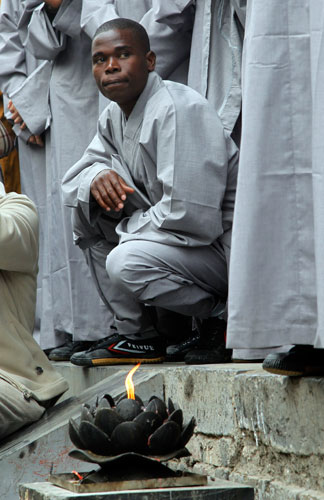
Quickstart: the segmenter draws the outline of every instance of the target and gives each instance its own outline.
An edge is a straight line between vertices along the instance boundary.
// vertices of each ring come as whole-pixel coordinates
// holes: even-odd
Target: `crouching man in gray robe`
[[[68,171],[63,180],[66,205],[73,207],[73,226],[76,243],[84,250],[94,279],[101,296],[114,315],[116,332],[84,352],[74,354],[71,359],[74,364],[89,366],[139,362],[159,362],[164,359],[165,345],[155,328],[151,312],[153,306],[203,319],[217,314],[220,304],[227,300],[227,268],[230,246],[237,171],[237,150],[230,138],[226,137],[220,121],[206,99],[190,88],[181,84],[162,80],[155,72],[155,55],[151,50],[145,29],[136,22],[125,19],[116,19],[106,23],[97,30],[92,45],[93,74],[101,93],[112,101],[100,117],[97,134],[81,159]]]

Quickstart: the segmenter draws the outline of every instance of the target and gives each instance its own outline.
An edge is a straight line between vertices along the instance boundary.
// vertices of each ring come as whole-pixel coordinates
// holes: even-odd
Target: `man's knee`
[[[137,242],[127,242],[120,245],[117,245],[110,253],[107,257],[106,264],[106,269],[112,283],[120,286],[124,286],[128,287],[134,280],[134,274],[138,274],[140,272],[142,257],[140,250],[138,247]]]

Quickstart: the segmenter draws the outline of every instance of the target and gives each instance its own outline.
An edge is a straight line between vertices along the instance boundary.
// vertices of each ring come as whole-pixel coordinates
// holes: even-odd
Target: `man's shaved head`
[[[144,27],[138,23],[132,20],[125,18],[116,18],[102,24],[96,31],[94,36],[93,41],[101,34],[107,32],[111,30],[128,30],[132,32],[133,36],[142,48],[145,54],[150,51],[150,43],[148,35]]]

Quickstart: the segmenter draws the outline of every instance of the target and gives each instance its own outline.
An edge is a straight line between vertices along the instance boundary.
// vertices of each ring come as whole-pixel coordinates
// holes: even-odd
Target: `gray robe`
[[[63,180],[63,188],[66,205],[73,207],[81,206],[90,224],[103,212],[97,203],[91,203],[90,186],[95,176],[104,169],[113,169],[136,191],[128,199],[125,210],[128,217],[124,218],[122,213],[114,212],[113,217],[121,220],[117,227],[119,242],[140,239],[178,246],[203,246],[212,244],[217,240],[229,254],[236,185],[237,149],[229,137],[225,137],[222,125],[212,109],[200,95],[186,86],[168,81],[163,82],[156,72],[149,73],[148,82],[126,123],[123,113],[116,103],[111,103],[102,114],[99,121],[97,134],[81,159],[68,171]],[[197,179],[197,163],[203,182]]]
[[[151,242],[157,243],[173,252],[172,248],[195,249],[195,265],[199,268],[199,257],[203,261],[207,255],[204,249],[213,246],[222,257],[224,266],[224,257],[229,255],[237,169],[237,150],[230,138],[225,136],[220,120],[204,98],[188,87],[168,81],[164,81],[154,72],[149,75],[148,82],[127,121],[117,103],[111,103],[100,117],[97,134],[80,161],[69,170],[63,180],[63,188],[66,204],[78,210],[82,209],[83,228],[76,227],[80,246],[97,252],[96,243],[104,250],[102,239],[112,244],[118,234],[121,249],[127,247],[122,243]],[[92,199],[90,193],[91,182],[98,173],[106,169],[111,169],[118,173],[136,192],[129,196],[122,212],[105,213]],[[99,270],[94,273],[103,280],[99,285],[106,296],[115,295],[118,291],[109,291],[108,277]],[[209,298],[216,291],[205,276],[204,282]],[[143,331],[135,323],[136,312],[132,316],[130,331]],[[109,246],[100,261],[103,269]],[[161,282],[152,270],[152,281]],[[127,299],[127,295],[118,300],[119,304]],[[225,265],[225,273],[221,282],[227,282]],[[186,303],[181,304],[184,311]]]
[[[161,2],[157,0],[152,0],[155,4],[156,16],[158,22],[167,24],[173,29],[188,31],[191,21],[192,39],[188,78],[187,84],[206,97],[216,110],[224,126],[228,131],[232,132],[241,110],[241,67],[242,51],[245,17],[245,0],[210,0],[198,1],[182,0],[175,2],[171,0],[165,0]],[[195,12],[194,18],[189,18],[190,6]]]
[[[323,18],[322,1],[309,2],[304,0],[272,1],[252,0],[248,4],[244,49],[243,82],[243,114],[241,152],[234,223],[230,275],[228,341],[230,347],[266,347],[287,344],[309,344],[324,348],[323,311],[323,139],[322,135],[323,117],[323,58],[318,56],[322,53]]]
[[[48,104],[48,96],[49,88],[48,83],[51,70],[51,62],[38,60],[22,47],[26,29],[20,29],[21,18],[25,4],[24,0],[2,0],[0,10],[0,89],[4,92],[5,102],[11,99],[26,123],[28,128],[22,131],[18,125],[14,126],[14,130],[18,138],[20,173],[22,192],[27,195],[36,203],[40,220],[40,250],[37,295],[37,303],[35,335],[38,336],[40,325],[42,294],[42,280],[48,252],[45,244],[44,234],[46,211],[45,178],[46,173],[45,166],[45,151],[36,146],[28,145],[27,141],[32,134],[40,134],[44,132],[50,123],[50,110]],[[9,110],[6,116],[11,117]]]
[[[80,29],[81,2],[70,2],[64,1],[55,18],[52,27],[42,1],[26,0],[23,20],[26,31],[24,42],[26,49],[39,59],[47,59],[52,66],[52,71],[48,79],[51,114],[50,128],[46,136],[46,188],[47,220],[45,237],[48,242],[48,265],[43,281],[42,323],[41,342],[42,347],[52,347],[60,343],[60,332],[66,332],[73,335],[74,340],[95,340],[106,335],[110,319],[104,306],[101,302],[94,287],[81,251],[73,243],[70,211],[63,206],[61,188],[61,180],[68,168],[81,157],[87,144],[91,141],[94,134],[98,115],[97,89],[91,73],[90,40]]]

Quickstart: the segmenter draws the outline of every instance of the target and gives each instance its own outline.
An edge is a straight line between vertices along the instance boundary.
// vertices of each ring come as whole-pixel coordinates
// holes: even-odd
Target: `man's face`
[[[146,53],[139,42],[132,33],[132,31],[127,29],[122,30],[112,29],[97,36],[93,42],[92,47],[92,56],[93,74],[99,89],[104,96],[117,103],[128,117],[146,84],[149,72],[154,70],[155,64],[155,54],[151,51]]]

